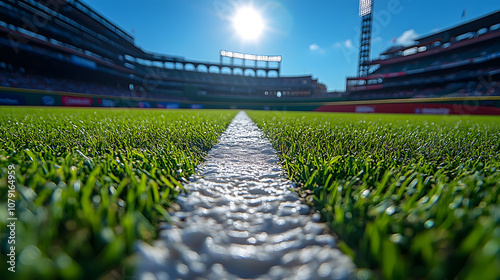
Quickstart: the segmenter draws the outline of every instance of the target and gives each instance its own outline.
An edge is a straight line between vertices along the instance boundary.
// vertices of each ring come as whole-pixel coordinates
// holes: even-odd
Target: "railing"
[[[73,4],[77,9],[86,14],[106,27],[115,33],[122,38],[129,42],[133,44],[134,42],[134,38],[118,27],[99,14],[91,8],[86,5],[78,0],[65,0],[69,3]]]

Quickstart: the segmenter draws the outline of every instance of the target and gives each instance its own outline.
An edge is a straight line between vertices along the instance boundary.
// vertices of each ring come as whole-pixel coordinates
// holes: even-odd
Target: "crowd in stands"
[[[133,88],[121,88],[105,85],[74,80],[55,78],[32,74],[23,73],[23,68],[19,71],[1,70],[0,71],[0,86],[5,87],[53,91],[98,95],[124,97],[128,97],[139,96],[143,98],[152,98],[174,100],[186,99],[181,97],[167,97],[160,93],[149,92],[140,87],[139,89]]]
[[[449,52],[438,55],[433,55],[419,59],[415,59],[410,62],[397,63],[393,65],[384,65],[371,74],[383,74],[413,71],[423,69],[434,69],[452,65],[459,62],[469,61],[476,58],[485,58],[499,52],[500,48],[500,42],[495,42],[490,44],[486,47],[484,46],[466,49],[458,52]]]
[[[500,96],[500,83],[495,81],[490,83],[484,82],[469,82],[463,88],[448,94],[444,96],[448,97],[459,97],[482,96]]]
[[[412,98],[413,92],[413,91],[404,90],[402,91],[380,91],[374,92],[370,91],[365,93],[361,93],[359,92],[348,94],[348,99],[351,100],[368,100],[389,99],[411,98]]]
[[[241,69],[235,70],[235,74],[231,74],[230,69],[223,67],[222,72],[211,72],[212,70],[206,72],[200,71],[196,71],[192,68],[184,70],[166,68],[135,65],[135,69],[137,72],[175,82],[189,82],[218,85],[231,86],[267,86],[271,87],[278,86],[296,86],[311,85],[315,83],[311,76],[297,77],[276,77],[277,73],[273,72],[270,74],[269,78],[264,77],[262,72],[257,77],[253,71],[246,72],[238,71]]]
[[[23,71],[11,71],[2,69],[0,72],[0,86],[5,87],[54,91],[77,93],[101,95],[107,96],[130,97],[139,95],[144,98],[153,98],[169,100],[185,100],[187,97],[177,96],[166,96],[160,92],[148,92],[140,87],[140,90],[129,88],[119,88],[108,85],[72,80],[48,77],[34,74],[23,73]],[[463,82],[451,83],[442,87],[432,87],[423,89],[407,87],[405,90],[380,90],[372,91],[340,92],[332,94],[323,94],[317,97],[342,98],[346,98],[350,100],[398,99],[401,98],[418,98],[451,97],[486,96],[500,96],[500,82],[472,81],[468,82]],[[241,92],[240,96],[244,96],[251,97],[257,93],[249,90],[245,92]],[[257,94],[254,98],[264,98],[277,97],[271,93],[268,97],[261,94]],[[228,96],[228,94],[219,93],[220,96]],[[217,95],[214,92],[210,95]]]
[[[395,90],[383,91],[385,90],[362,92],[353,92],[347,95],[350,100],[390,99],[407,98],[426,98],[449,97],[499,96],[500,96],[500,83],[496,82],[488,82],[472,81],[470,82],[452,83],[442,87],[432,87],[421,89],[416,88],[403,90]]]
[[[211,78],[212,82],[227,80],[232,80],[231,85],[224,85],[225,83],[217,85],[208,85],[203,89],[197,94],[201,96],[209,94],[212,96],[230,96],[228,95],[262,98],[276,97],[276,92],[267,94],[262,90],[257,90],[251,86],[261,85],[259,81],[268,81],[263,84],[269,85],[273,85],[278,88],[284,84],[291,85],[299,83],[306,86],[313,81],[309,76],[302,79],[292,78],[257,79],[250,77],[231,75],[211,74],[187,71],[173,71],[164,77],[169,79],[167,80],[163,79],[163,76],[155,76],[144,81],[145,87],[139,85],[134,88],[128,88],[128,84],[124,85],[120,88],[114,86],[82,81],[51,77],[35,74],[28,73],[22,68],[15,69],[11,67],[6,67],[4,63],[0,63],[0,86],[6,87],[53,91],[125,97],[136,96],[147,98],[175,100],[187,100],[187,97],[182,96],[184,84],[181,82],[175,82],[175,78],[180,78],[181,81],[192,80],[199,83]],[[283,96],[291,95],[290,91],[282,91]],[[174,92],[178,93],[173,95],[166,92]]]
[[[113,87],[95,84],[69,80],[52,78],[36,75],[17,72],[12,72],[2,71],[0,74],[0,86],[7,87],[54,91],[59,91],[75,93],[96,94],[103,95],[118,96],[124,94],[124,91]],[[126,93],[130,94],[130,90]]]

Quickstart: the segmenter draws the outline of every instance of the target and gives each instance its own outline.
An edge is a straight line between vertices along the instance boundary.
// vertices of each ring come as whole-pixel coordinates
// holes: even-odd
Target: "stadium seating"
[[[132,96],[133,91],[129,89],[121,89],[107,85],[98,84],[94,83],[56,78],[50,78],[46,76],[24,73],[21,71],[14,71],[0,70],[0,86],[4,87],[24,89],[31,89],[49,91],[55,91],[73,93],[98,95],[101,96],[106,96],[123,97]],[[140,95],[146,98],[150,98],[168,100],[186,100],[186,98],[181,96],[169,96],[152,92],[148,92],[143,90]]]
[[[471,96],[489,96],[498,95],[498,86],[500,67],[500,28],[492,28],[500,24],[500,11],[464,24],[417,39],[414,46],[394,46],[382,53],[381,57],[373,60],[369,64],[372,70],[367,77],[347,78],[347,95],[351,100],[370,99],[402,98],[444,97]]]
[[[137,85],[150,96],[161,98],[183,98],[197,101],[198,97],[216,96],[250,96],[254,98],[264,98],[265,91],[282,92],[309,92],[309,97],[323,93],[323,87],[310,76],[286,77],[258,77],[218,73],[207,72],[195,71],[199,62],[186,60],[182,58],[146,52],[134,44],[134,38],[79,0],[65,2],[64,9],[43,2],[32,0],[0,0],[0,63],[7,63],[17,69],[24,68],[26,72],[9,73],[3,70],[1,81],[4,86],[23,88],[105,95],[124,96],[132,93],[127,89],[129,84]],[[34,30],[35,24],[28,21],[43,15],[56,20],[50,21]],[[174,61],[173,68],[167,68],[166,63],[169,59],[182,63],[182,70]],[[67,72],[75,73],[86,78],[66,77]],[[99,82],[88,82],[105,78],[113,83]],[[282,97],[286,98],[294,96],[290,94]],[[208,65],[218,65],[218,63],[208,63]],[[191,70],[184,69],[189,64]],[[15,41],[15,49],[11,46]]]
[[[243,103],[249,101],[287,100],[295,102],[324,100],[328,101],[347,100],[472,96],[487,96],[498,95],[498,85],[500,69],[500,28],[490,28],[491,23],[500,23],[500,11],[465,24],[418,39],[417,45],[408,47],[394,46],[384,52],[381,57],[370,62],[372,72],[366,77],[347,78],[347,92],[327,92],[326,87],[311,76],[275,77],[246,76],[233,74],[221,64],[190,61],[183,58],[156,54],[145,51],[134,44],[134,38],[80,1],[67,1],[68,8],[56,11],[45,3],[33,0],[0,0],[0,70],[0,87],[15,88],[76,93],[87,95],[123,97],[133,97],[135,92],[140,92],[143,97],[165,100],[184,100],[192,103],[210,101]],[[40,27],[34,32],[20,17],[28,20],[42,14],[56,19]],[[485,29],[489,30],[469,37],[461,36],[457,31]],[[196,71],[199,65],[205,65],[205,71]],[[416,49],[414,54],[404,53],[411,48]]]

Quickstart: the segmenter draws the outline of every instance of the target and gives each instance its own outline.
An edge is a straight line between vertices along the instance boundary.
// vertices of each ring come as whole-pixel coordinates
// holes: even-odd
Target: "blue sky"
[[[344,90],[346,76],[355,76],[357,71],[359,36],[361,20],[358,15],[358,1],[348,0],[255,0],[251,1],[239,0],[83,0],[88,4],[116,24],[134,35],[136,44],[144,50],[169,55],[182,56],[189,60],[196,60],[218,62],[220,49],[256,54],[283,55],[281,70],[283,76],[311,75],[327,85],[329,90]],[[374,21],[371,58],[376,57],[384,50],[391,46],[394,37],[402,42],[417,36],[424,35],[474,19],[500,9],[500,1],[496,0],[375,0],[374,9]],[[251,5],[261,12],[266,27],[259,39],[254,41],[243,40],[236,34],[230,19],[235,12],[233,5]],[[465,9],[466,15],[461,17]]]

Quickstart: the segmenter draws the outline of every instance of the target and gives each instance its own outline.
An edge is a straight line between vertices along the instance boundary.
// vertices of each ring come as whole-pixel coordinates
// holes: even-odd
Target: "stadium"
[[[27,1],[17,7],[14,1],[4,1],[2,12],[2,65],[4,69],[2,77],[2,105],[70,105],[90,106],[176,108],[222,108],[241,107],[249,103],[255,103],[254,107],[277,106],[282,108],[281,99],[294,103],[322,97],[326,88],[310,76],[292,77],[280,77],[280,56],[260,56],[222,51],[220,62],[209,62],[191,61],[180,57],[148,53],[135,46],[133,37],[112,24],[80,1],[71,2],[63,7],[52,7],[55,11],[34,1]],[[25,23],[20,19],[34,19],[41,16],[47,19],[47,24],[33,32],[34,23]],[[8,94],[11,88],[36,89],[35,93],[23,90]],[[235,65],[234,59],[242,61],[247,65]],[[223,57],[228,57],[232,63],[223,63]],[[46,91],[58,91],[60,95],[51,95]],[[81,80],[70,79],[76,76],[86,78]],[[70,78],[63,73],[72,73]],[[51,77],[44,74],[49,70]]]
[[[222,46],[211,61],[200,59],[202,51],[170,54],[148,51],[138,42],[145,39],[115,22],[83,0],[0,0],[0,254],[1,279],[492,279],[500,279],[500,10],[492,10],[465,21],[466,9],[459,24],[448,24],[407,42],[380,43],[376,0],[359,0],[359,5],[330,3],[346,9],[327,20],[297,4],[280,1],[227,1],[235,16],[232,23],[261,11],[251,5],[261,5],[300,15],[279,18],[288,25],[304,15],[310,23],[318,21],[333,32],[350,29],[340,21],[350,18],[361,22],[358,45],[344,39],[328,46],[322,40],[310,45],[303,58],[284,55],[293,44],[282,43],[272,52],[238,50]],[[342,69],[343,90],[332,90],[315,74],[290,74],[292,65],[318,61],[333,69],[339,62],[324,59],[341,48],[357,54],[356,75]],[[214,16],[222,1],[213,1],[216,12],[192,9],[198,4],[170,3],[169,17],[174,17],[179,5]],[[397,0],[381,1],[395,14],[411,15]],[[191,36],[206,37],[186,32],[180,41],[172,34],[155,33],[157,38],[168,37],[181,42]],[[314,33],[313,27],[296,24],[295,29]],[[187,30],[189,17],[177,26]],[[411,7],[423,9],[422,4],[413,2]],[[254,16],[249,24],[260,25]]]
[[[498,114],[498,58],[500,12],[496,12],[454,27],[417,39],[417,44],[409,47],[395,46],[382,53],[378,59],[362,62],[367,71],[363,76],[347,79],[345,92],[327,92],[325,85],[310,76],[296,76],[284,77],[280,75],[281,56],[255,55],[222,50],[219,62],[194,61],[180,57],[145,52],[134,44],[134,38],[83,3],[77,1],[62,5],[45,6],[35,1],[2,1],[2,87],[1,104],[10,105],[122,107],[183,108],[216,108],[279,109],[351,112],[362,111],[412,113],[442,108],[444,113]],[[469,96],[480,97],[474,110],[466,109]],[[378,103],[390,105],[374,105],[366,100],[391,100]],[[406,104],[394,111],[392,104]],[[331,105],[326,103],[341,101],[343,105]],[[35,24],[43,19],[47,24]],[[346,101],[364,101],[359,102],[344,104]],[[402,101],[397,99],[418,99],[414,100]],[[358,108],[357,104],[366,104]]]

